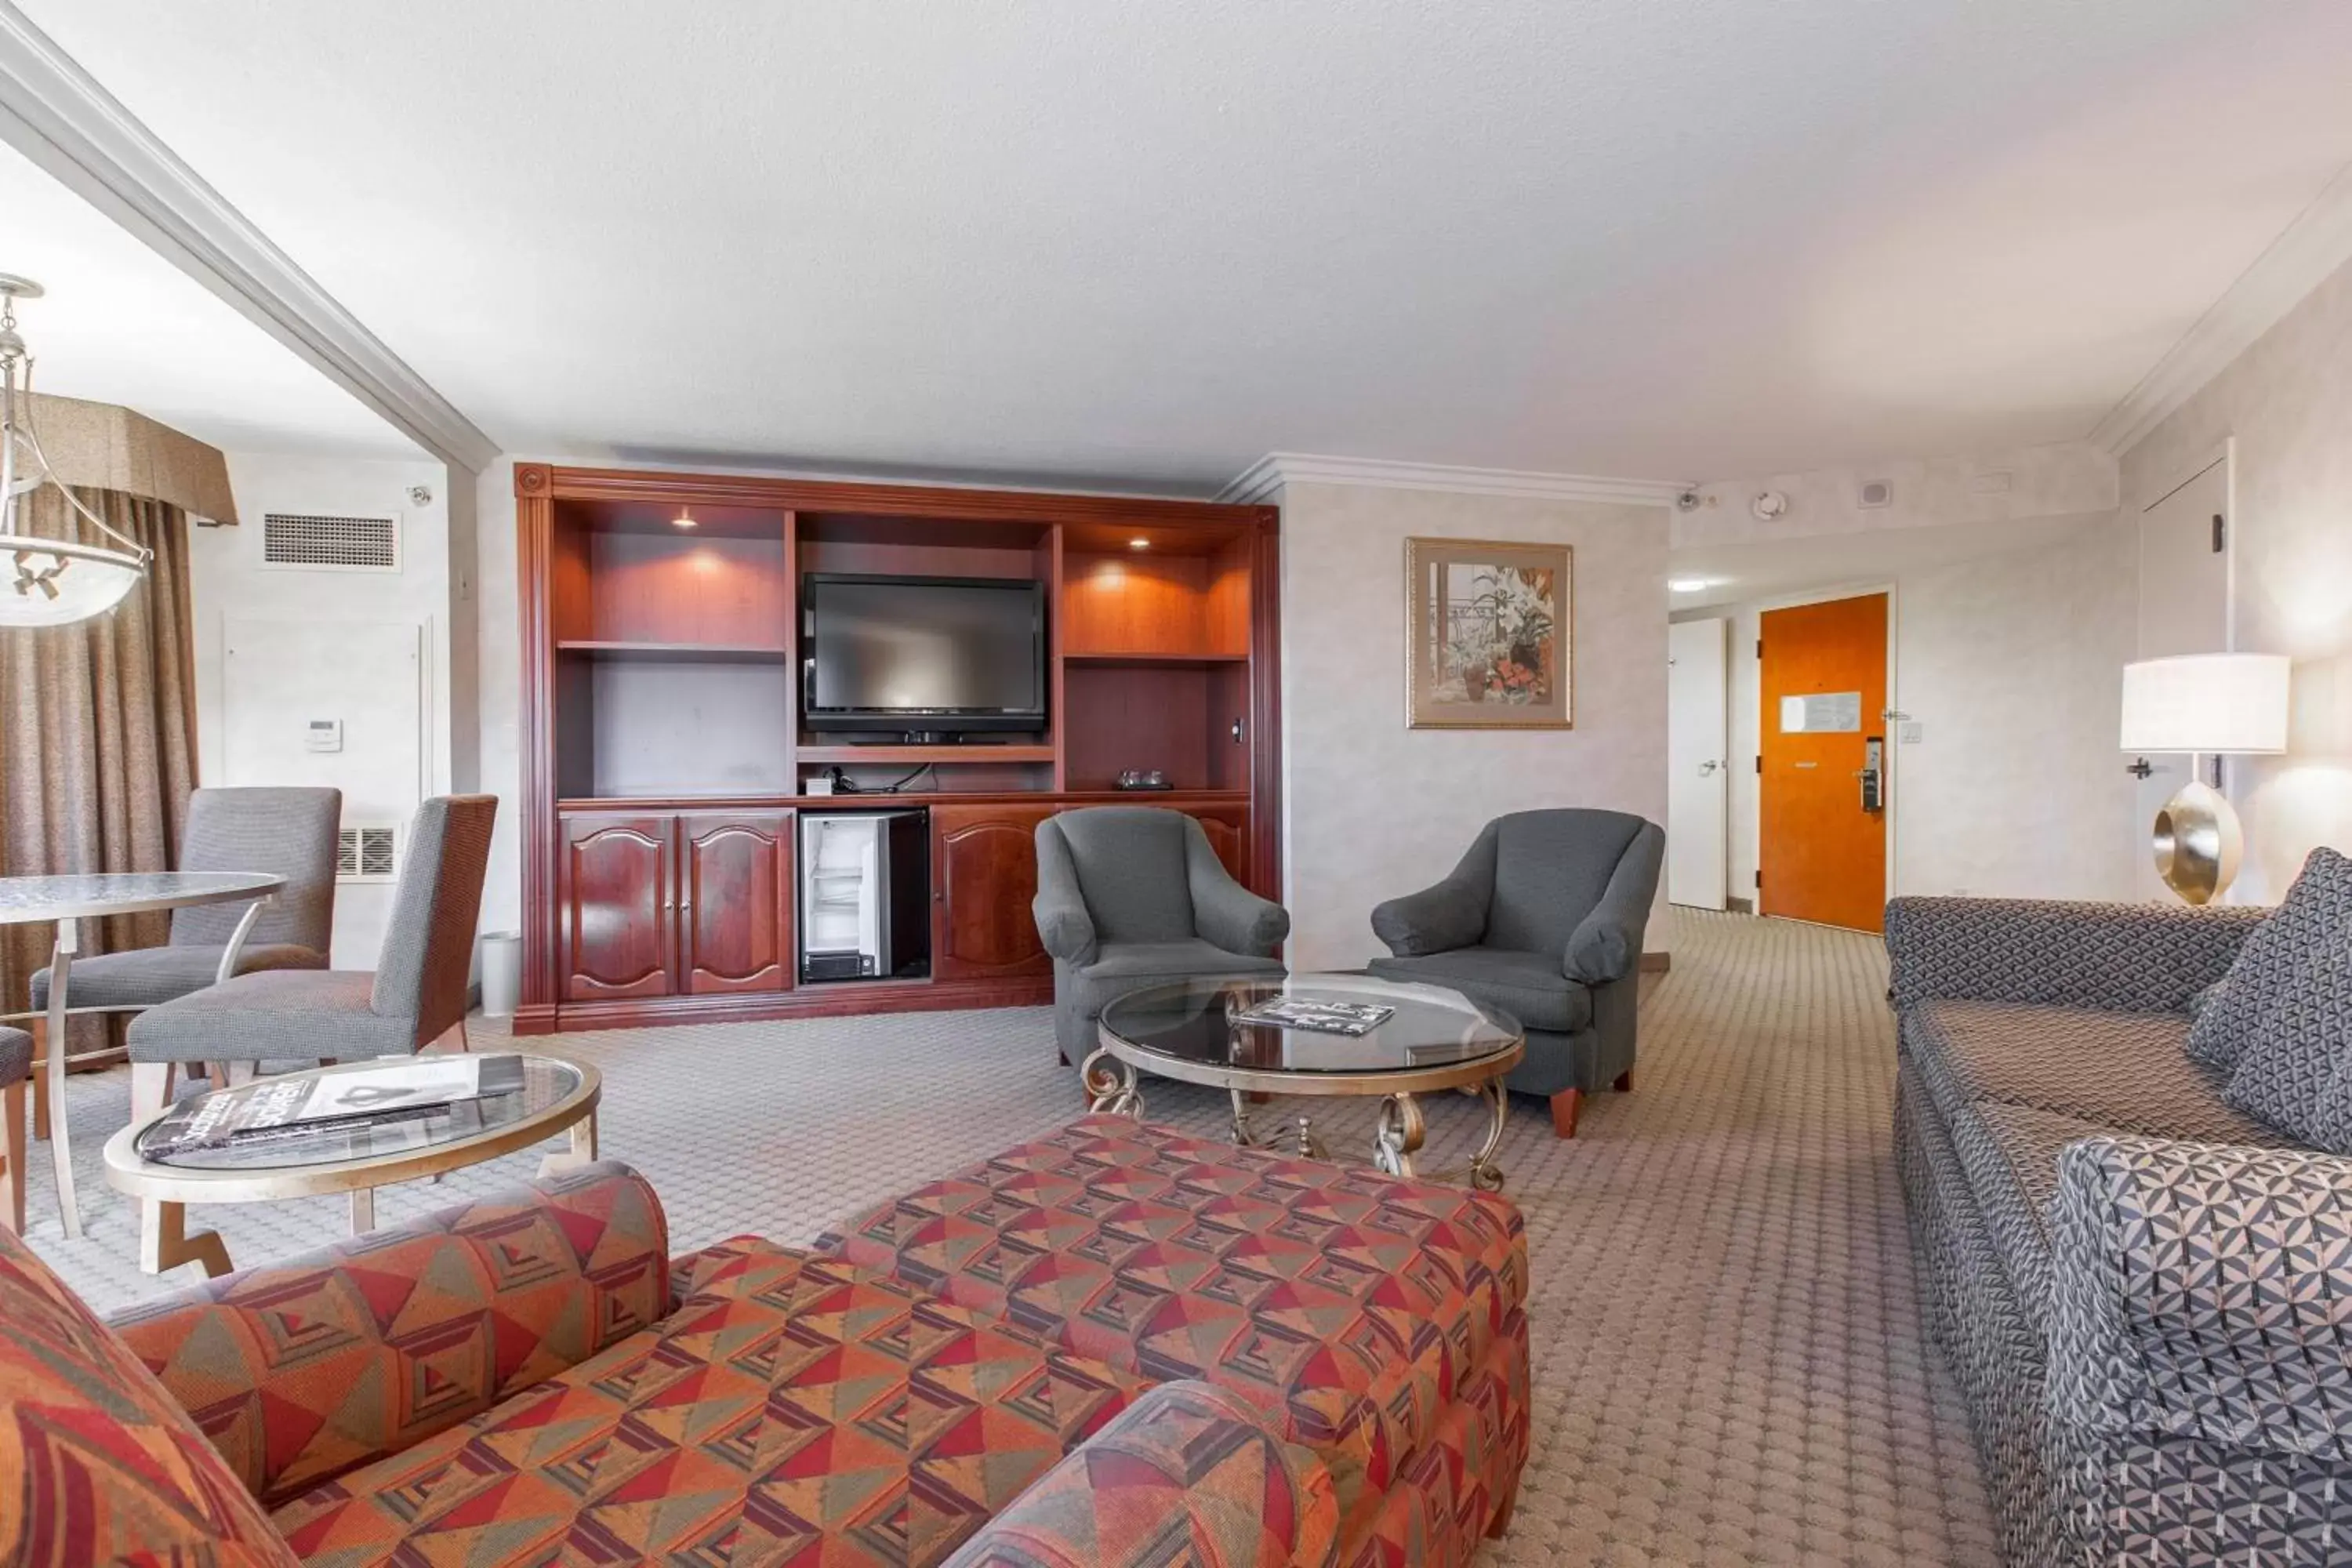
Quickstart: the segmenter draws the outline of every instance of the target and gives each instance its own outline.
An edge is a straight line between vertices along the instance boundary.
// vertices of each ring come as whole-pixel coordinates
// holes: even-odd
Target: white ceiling
[[[418,449],[353,397],[13,150],[0,144],[0,268],[41,282],[47,294],[18,306],[18,325],[35,357],[34,385],[40,392],[124,405],[223,449],[300,450],[347,456],[416,458]]]
[[[1687,479],[2079,438],[2124,395],[2352,155],[2352,6],[2336,0],[814,0],[803,4],[431,0],[367,6],[289,0],[20,0],[26,13],[395,351],[508,450],[1107,479],[1211,489],[1270,448],[1540,470]]]

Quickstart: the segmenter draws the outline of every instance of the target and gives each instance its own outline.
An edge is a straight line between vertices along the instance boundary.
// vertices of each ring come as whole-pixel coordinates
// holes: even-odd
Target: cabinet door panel
[[[565,816],[560,877],[563,999],[572,1001],[666,996],[674,993],[675,903],[671,817],[589,814]]]
[[[679,818],[678,973],[681,990],[692,994],[779,991],[789,987],[792,970],[791,821],[789,813],[724,814],[691,814]]]
[[[1208,842],[1228,873],[1245,887],[1249,885],[1249,858],[1248,809],[1244,806],[1194,807],[1187,812],[1201,824]]]
[[[1018,977],[1050,973],[1051,963],[1039,941],[1031,905],[1036,892],[1035,826],[1054,811],[1050,806],[934,807],[934,973],[940,978]]]

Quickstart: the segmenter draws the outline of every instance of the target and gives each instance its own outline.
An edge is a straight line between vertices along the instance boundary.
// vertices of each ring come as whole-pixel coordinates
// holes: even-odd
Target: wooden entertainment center
[[[1193,815],[1235,877],[1265,896],[1278,897],[1278,515],[1273,508],[1108,497],[522,465],[516,466],[522,657],[523,977],[519,1035],[648,1024],[1046,1003],[1052,969],[1034,930],[1034,826],[1054,812],[1096,803],[1160,805]],[[1047,716],[1042,730],[962,745],[850,744],[808,731],[802,705],[801,583],[812,573],[1029,580],[1045,586]],[[929,826],[929,976],[795,984],[795,813],[866,805],[927,808]],[[835,771],[869,790],[907,780],[903,793],[809,795],[808,785]],[[1115,789],[1128,769],[1160,770],[1173,787],[1162,793]]]

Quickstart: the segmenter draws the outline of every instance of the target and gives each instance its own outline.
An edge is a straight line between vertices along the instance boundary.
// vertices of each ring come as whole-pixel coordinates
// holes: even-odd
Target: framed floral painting
[[[1414,728],[1571,728],[1571,551],[1565,545],[1530,545],[1457,539],[1416,537],[1406,540],[1408,725]]]

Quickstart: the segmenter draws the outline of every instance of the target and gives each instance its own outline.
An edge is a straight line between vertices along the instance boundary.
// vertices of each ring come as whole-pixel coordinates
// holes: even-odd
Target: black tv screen
[[[807,720],[814,728],[890,727],[904,719],[933,717],[952,721],[941,729],[1042,728],[1045,712],[1044,585],[1032,581],[811,574],[803,580],[808,645]]]

